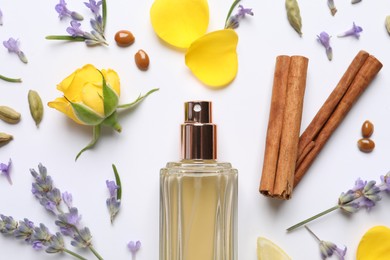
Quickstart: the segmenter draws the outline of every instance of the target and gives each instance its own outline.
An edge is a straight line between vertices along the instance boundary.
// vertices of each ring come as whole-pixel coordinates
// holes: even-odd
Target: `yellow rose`
[[[48,103],[48,106],[56,109],[65,114],[76,122],[76,123],[90,125],[98,125],[107,117],[113,113],[117,107],[120,94],[120,82],[118,74],[113,69],[103,70],[100,71],[91,64],[87,64],[70,75],[57,85],[57,89],[63,92],[64,96],[57,98],[53,101]],[[86,117],[85,113],[88,113]]]
[[[56,109],[66,115],[77,123],[80,124],[93,126],[93,138],[91,142],[77,154],[76,159],[86,150],[92,148],[99,139],[101,130],[101,125],[108,125],[120,133],[121,127],[118,121],[118,116],[117,109],[128,109],[134,107],[150,94],[159,89],[153,89],[144,95],[139,97],[133,102],[126,104],[118,105],[120,93],[120,82],[118,74],[113,69],[103,70],[99,70],[89,63],[70,75],[57,85],[57,89],[63,92],[63,97],[56,98],[55,100],[48,103],[49,107]]]

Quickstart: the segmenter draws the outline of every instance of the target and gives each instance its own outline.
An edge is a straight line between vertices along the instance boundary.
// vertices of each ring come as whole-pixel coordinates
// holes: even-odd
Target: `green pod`
[[[0,119],[7,123],[11,124],[15,124],[19,122],[21,117],[21,114],[12,108],[7,106],[0,106]]]
[[[28,95],[28,100],[30,111],[32,117],[35,122],[36,126],[38,127],[43,117],[43,106],[42,101],[39,95],[36,91],[32,90],[29,90]]]
[[[0,132],[0,146],[2,146],[6,144],[13,139],[13,136],[6,133]]]
[[[301,18],[299,6],[297,0],[286,0],[285,4],[287,13],[288,20],[290,24],[295,30],[295,31],[299,33],[300,37],[302,34],[302,20]]]

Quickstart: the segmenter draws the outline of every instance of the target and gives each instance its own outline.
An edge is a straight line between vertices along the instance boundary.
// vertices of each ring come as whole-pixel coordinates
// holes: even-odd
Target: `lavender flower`
[[[128,249],[131,251],[132,256],[132,260],[135,260],[136,258],[136,254],[139,250],[141,246],[141,242],[139,241],[133,242],[135,241],[130,241],[127,245]]]
[[[2,174],[7,178],[8,182],[12,185],[12,180],[10,174],[11,167],[12,163],[12,161],[10,158],[8,164],[0,163],[0,170],[1,174]]]
[[[110,214],[110,219],[112,224],[113,222],[115,217],[118,213],[120,209],[121,201],[121,184],[119,175],[115,165],[114,164],[112,165],[115,175],[116,181],[117,182],[113,181],[106,180],[106,185],[109,191],[110,197],[106,200],[106,204]]]
[[[78,213],[78,209],[72,206],[73,199],[71,194],[67,192],[62,193],[59,189],[54,186],[52,179],[47,173],[47,169],[41,164],[38,164],[39,173],[32,169],[30,171],[35,181],[32,185],[32,192],[34,195],[44,207],[55,215],[57,219],[54,223],[60,228],[61,234],[72,237],[71,245],[81,248],[89,248],[97,258],[101,260],[103,259],[96,251],[93,247],[91,242],[92,236],[88,228],[86,227],[81,227],[80,223],[81,217]],[[39,240],[36,241],[34,245],[35,248],[46,246],[50,252],[59,252],[62,250],[61,243],[62,238],[57,236],[52,242],[48,240],[46,244]],[[63,201],[68,211],[63,211]],[[64,249],[64,252],[69,253],[69,250]]]
[[[29,63],[28,62],[27,58],[23,52],[23,51],[20,50],[19,45],[20,44],[19,40],[15,40],[15,39],[11,37],[8,41],[3,41],[3,43],[4,47],[8,49],[8,51],[12,53],[16,53],[21,61],[25,63]]]
[[[83,37],[85,36],[85,32],[84,31],[80,29],[81,25],[82,24],[74,20],[73,19],[70,23],[71,26],[66,29],[66,30],[72,37],[76,37],[79,36]]]
[[[334,16],[336,14],[337,10],[334,3],[334,0],[328,0],[328,1],[327,3],[332,15]]]
[[[60,253],[64,252],[69,254],[74,257],[81,260],[85,260],[87,259],[76,253],[65,248],[64,240],[61,233],[51,234],[48,228],[42,223],[38,226],[34,226],[33,222],[25,218],[23,221],[16,222],[11,216],[8,217],[0,214],[0,233],[19,239],[22,239],[29,244],[35,249],[38,250],[45,249],[45,252],[50,253]]]
[[[79,20],[79,21],[83,20],[83,16],[76,12],[72,11],[71,11],[66,7],[67,5],[65,1],[66,0],[60,0],[60,2],[55,6],[55,10],[58,12],[60,20],[61,19],[63,19],[65,17],[70,17],[75,20]]]
[[[102,5],[102,1],[95,2],[97,1],[94,0],[89,0],[89,4],[88,2],[84,2],[84,3],[91,11],[95,16],[96,17],[100,16],[100,6]]]
[[[362,27],[354,25],[356,24],[354,22],[352,28],[348,30],[343,33],[338,35],[338,37],[355,36],[358,40],[360,36],[360,34],[363,30]]]
[[[0,8],[0,26],[4,25],[3,24],[3,14]]]
[[[389,193],[390,189],[390,171],[385,175],[380,177],[381,182],[378,186],[375,181],[362,181],[360,178],[356,180],[354,187],[346,192],[341,193],[338,200],[338,204],[322,212],[296,224],[288,228],[287,231],[291,231],[309,222],[327,214],[338,209],[340,209],[348,213],[353,213],[364,207],[368,210],[372,209],[381,198],[380,193],[384,191]]]
[[[328,60],[332,60],[333,53],[332,52],[332,47],[330,45],[330,36],[325,32],[321,32],[320,35],[317,35],[318,41],[325,47]]]
[[[239,23],[241,19],[245,18],[246,15],[250,15],[253,16],[254,14],[251,8],[245,8],[241,5],[238,6],[239,9],[236,15],[230,16],[230,13],[227,20],[225,24],[225,28],[235,29],[239,27]],[[238,3],[240,1],[236,1],[233,5],[232,8],[234,8],[234,5]]]
[[[320,240],[314,233],[314,232],[305,225],[305,227],[315,238],[319,243],[321,255],[321,258],[324,260],[334,255],[338,257],[340,260],[344,260],[344,257],[346,253],[347,249],[345,246],[344,249],[337,247],[337,245],[331,242],[327,241]]]

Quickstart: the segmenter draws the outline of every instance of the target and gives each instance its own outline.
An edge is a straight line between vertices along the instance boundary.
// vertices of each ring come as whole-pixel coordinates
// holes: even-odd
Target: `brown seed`
[[[365,139],[366,138],[370,137],[373,133],[374,129],[374,125],[368,120],[367,120],[363,123],[362,127],[361,132],[362,130],[362,135]]]
[[[372,152],[375,147],[375,142],[368,138],[363,138],[358,141],[358,146],[359,150],[363,152],[368,153]]]
[[[129,46],[134,43],[135,39],[134,35],[129,31],[127,30],[119,30],[115,35],[115,40],[118,46],[120,46],[124,47]]]
[[[135,54],[135,62],[137,66],[139,69],[144,71],[148,69],[149,65],[149,58],[146,52],[141,49]]]

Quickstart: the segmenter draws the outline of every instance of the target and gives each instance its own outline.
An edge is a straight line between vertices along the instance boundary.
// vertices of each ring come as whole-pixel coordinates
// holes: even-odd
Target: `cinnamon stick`
[[[259,189],[261,194],[282,199],[289,199],[292,193],[298,150],[298,145],[302,113],[304,92],[305,92],[308,61],[307,57],[299,56],[278,56],[276,62],[269,120],[267,132],[266,147],[264,158],[263,171]]]
[[[371,55],[364,51],[360,51],[355,57],[336,87],[325,102],[312,121],[301,136],[299,141],[298,158],[294,181],[294,187],[298,184],[332,134],[337,128],[350,110],[354,104],[375,77],[382,67],[381,62]]]

